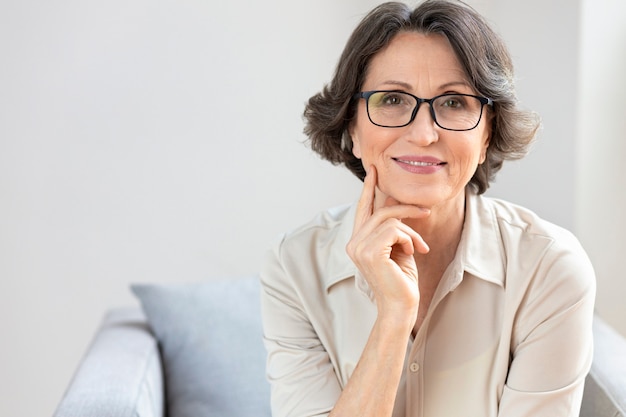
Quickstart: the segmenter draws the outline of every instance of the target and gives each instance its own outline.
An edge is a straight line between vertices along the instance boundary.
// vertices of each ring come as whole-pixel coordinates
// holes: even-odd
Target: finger
[[[374,166],[370,166],[367,170],[367,173],[365,178],[362,192],[357,205],[355,220],[355,225],[354,229],[357,230],[370,218],[374,210],[375,193],[377,182],[377,173]]]
[[[401,221],[408,218],[417,219],[428,217],[430,214],[430,210],[415,206],[399,204],[397,201],[389,197],[385,203],[385,213],[377,213],[386,216],[391,216]],[[412,244],[410,253],[405,250],[406,255],[412,255],[414,250],[422,254],[429,253],[430,249],[422,236],[409,226],[403,223],[401,223],[406,230],[406,232],[411,238]]]
[[[398,241],[397,244],[400,244],[404,253],[408,255],[413,255],[415,251],[423,254],[428,253],[429,247],[424,240],[421,235],[414,230],[409,226],[403,223],[401,223],[397,226],[408,239],[402,242]]]
[[[428,245],[424,240],[421,235],[417,234],[413,237],[413,241],[414,249],[418,252],[422,254],[427,254],[430,250],[429,246]]]
[[[413,255],[416,249],[415,246],[415,239],[413,235],[404,231],[399,231],[396,237],[395,242],[392,246],[392,253],[399,249],[403,252],[402,253],[409,256]]]
[[[396,206],[413,206],[409,204],[404,204],[393,198],[394,197],[387,196],[383,204],[380,208]],[[429,210],[425,208],[420,208],[423,210],[427,213],[431,212]],[[420,206],[415,206],[418,207]]]
[[[424,218],[430,215],[430,210],[410,205],[395,205],[397,206],[386,207],[378,209],[368,217],[363,217],[363,221],[359,226],[354,228],[352,238],[349,243],[349,251],[353,249],[355,244],[365,239],[366,240],[374,233],[380,233],[383,229],[379,229],[384,223],[395,222],[409,229],[411,228],[401,221],[408,218],[417,219]],[[419,252],[429,251],[420,236],[416,241],[416,246]],[[411,229],[412,232],[419,236],[416,232]]]
[[[376,217],[381,222],[389,218],[394,218],[399,220],[408,219],[420,219],[428,217],[430,214],[430,210],[422,207],[404,204],[397,204],[399,205],[385,206],[378,209],[369,217]]]

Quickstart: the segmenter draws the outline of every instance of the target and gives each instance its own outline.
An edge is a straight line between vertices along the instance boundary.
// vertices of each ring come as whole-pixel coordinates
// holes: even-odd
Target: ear
[[[485,162],[486,158],[487,149],[488,149],[490,142],[492,130],[492,122],[491,117],[490,117],[484,133],[484,137],[482,145],[480,157],[479,162],[479,164],[483,164]]]
[[[487,150],[489,146],[490,141],[490,137],[491,136],[487,135],[482,147],[480,156],[479,161],[479,165],[484,163],[486,159],[486,156]]]
[[[360,145],[360,141],[358,136],[355,132],[354,125],[354,123],[351,123],[348,129],[348,132],[351,138],[352,142],[352,153],[356,158],[361,159],[362,159],[362,155]]]

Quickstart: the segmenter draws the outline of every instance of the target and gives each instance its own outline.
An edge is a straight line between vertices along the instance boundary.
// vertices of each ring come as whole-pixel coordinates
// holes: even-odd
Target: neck
[[[419,233],[430,247],[430,252],[424,255],[416,253],[415,257],[418,267],[425,267],[429,265],[438,266],[445,269],[455,256],[456,250],[461,237],[465,215],[465,196],[463,192],[459,197],[438,206],[432,207],[430,216],[424,219],[408,219],[405,223]]]

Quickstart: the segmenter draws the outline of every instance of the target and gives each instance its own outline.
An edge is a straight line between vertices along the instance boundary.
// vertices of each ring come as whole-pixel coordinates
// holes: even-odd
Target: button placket
[[[406,384],[406,405],[405,409],[408,415],[422,416],[422,412],[423,392],[423,372],[420,372],[424,357],[424,343],[423,336],[418,335],[412,345],[409,353],[407,357],[407,365],[405,369],[407,373]]]

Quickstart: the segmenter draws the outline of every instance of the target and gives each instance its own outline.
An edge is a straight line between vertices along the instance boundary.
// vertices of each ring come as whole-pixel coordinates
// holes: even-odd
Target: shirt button
[[[413,362],[415,363],[411,363],[409,367],[410,371],[414,373],[419,371],[420,366],[418,365],[420,364]]]

